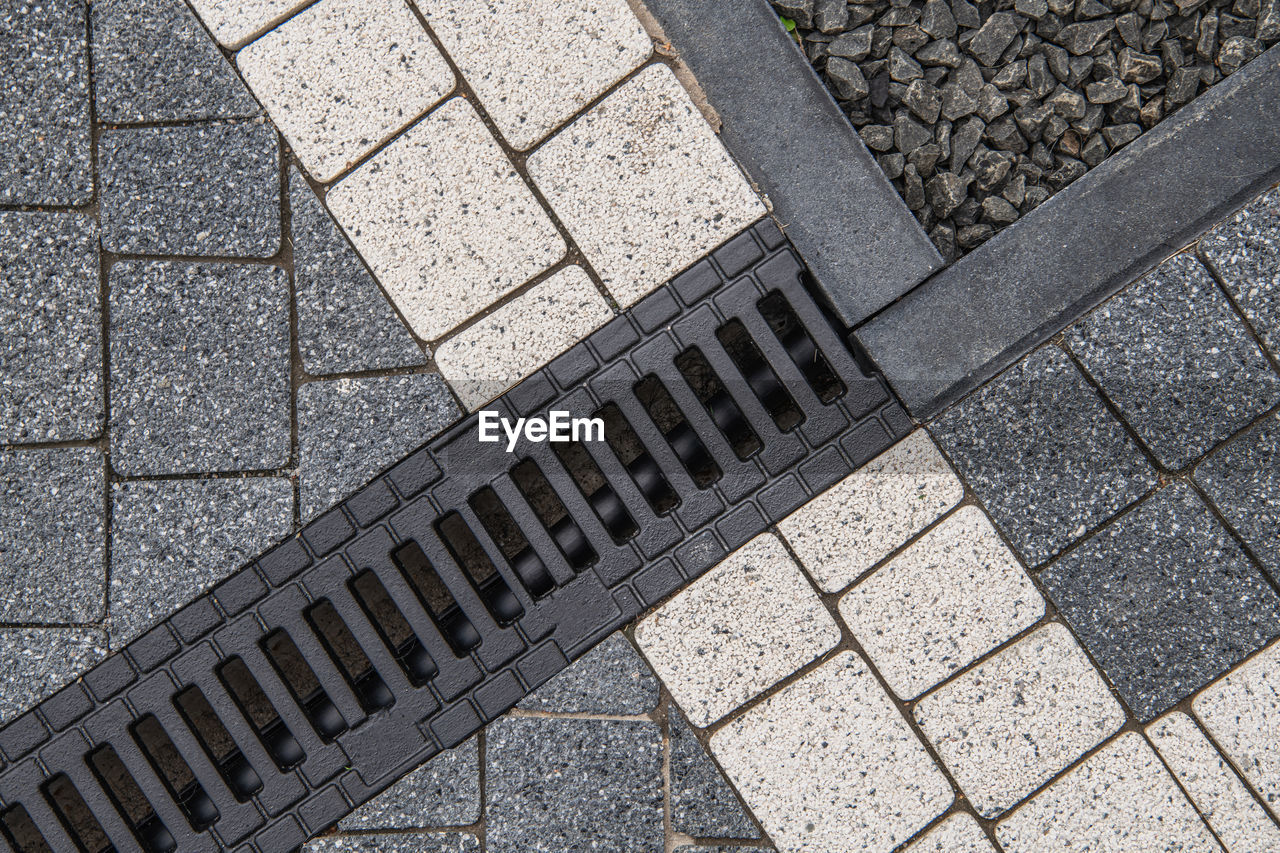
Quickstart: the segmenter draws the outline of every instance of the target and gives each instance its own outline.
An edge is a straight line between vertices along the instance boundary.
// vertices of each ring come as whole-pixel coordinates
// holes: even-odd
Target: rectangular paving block
[[[636,626],[635,641],[661,680],[694,725],[706,727],[835,646],[840,640],[839,628],[777,537],[768,532],[751,541]]]
[[[1280,493],[1280,414],[1266,419],[1236,441],[1223,448],[1197,467],[1195,479],[1229,523],[1242,537],[1272,578],[1280,579]]]
[[[696,737],[693,729],[679,712],[673,709],[668,716],[669,825],[672,832],[699,838],[755,839],[760,837],[760,832],[740,802],[735,792]]]
[[[825,592],[834,592],[846,587],[961,500],[964,489],[926,432],[920,429],[778,523],[779,530],[799,558],[803,566]]]
[[[294,11],[306,4],[306,0],[193,0],[192,5],[204,24],[223,47],[233,50],[240,47],[256,35],[282,20]]]
[[[328,182],[438,102],[454,88],[454,75],[415,15],[402,0],[321,0],[238,52],[237,63],[245,79],[285,137],[306,170],[318,181]]]
[[[529,174],[615,299],[625,308],[765,214],[766,210],[670,69],[657,63],[645,69],[529,155]]]
[[[476,823],[481,818],[481,805],[478,740],[473,738],[460,745],[439,754],[339,822],[339,831],[376,831],[417,829],[444,826],[462,826]]]
[[[996,835],[1006,853],[1082,853],[1099,850],[1132,850],[1147,853],[1210,853],[1221,849],[1147,742],[1138,733],[1126,732],[1053,784],[997,826]]]
[[[1145,732],[1159,754],[1229,853],[1243,853],[1247,851],[1280,849],[1280,828],[1253,796],[1232,767],[1207,738],[1191,717],[1181,712],[1172,712],[1149,725]]]
[[[865,853],[889,853],[950,807],[954,796],[950,785],[862,660],[854,652],[843,652],[716,732],[710,741],[713,754],[782,853],[814,853],[846,849],[850,839],[857,839]]]
[[[602,295],[580,266],[569,265],[443,342],[433,354],[438,367],[468,409],[474,410],[567,349],[615,316]]]
[[[481,849],[477,837],[469,833],[400,833],[395,834],[345,835],[331,835],[315,839],[307,843],[303,849],[303,853],[472,853]]]
[[[1199,241],[1198,248],[1204,258],[1220,276],[1228,290],[1274,357],[1280,358],[1280,271],[1280,205],[1280,188],[1273,188],[1248,204],[1243,209],[1208,233]]]
[[[566,253],[565,241],[466,99],[454,98],[431,113],[332,188],[325,199],[334,215],[415,332],[421,337],[432,341],[547,268]]]
[[[96,628],[0,628],[0,656],[6,664],[0,677],[0,722],[8,723],[21,712],[53,692],[57,687],[96,663],[107,654],[107,644],[104,632]]]
[[[905,701],[913,698],[1038,621],[1046,611],[1043,599],[980,509],[963,506],[841,598],[838,611],[892,690]]]
[[[660,685],[649,667],[622,633],[618,632],[608,637],[593,649],[520,702],[517,707],[530,711],[606,715],[637,715],[649,713],[658,705]]]
[[[905,853],[995,853],[995,848],[972,816],[964,813],[959,813],[947,819],[907,847]]]
[[[980,815],[991,818],[1008,809],[1115,732],[1125,723],[1124,711],[1064,625],[1051,623],[926,696],[916,704],[913,716]]]
[[[429,24],[461,71],[505,139],[516,149],[528,149],[649,57],[653,44],[625,0],[572,0],[563,3],[544,0],[427,0],[419,4]]]

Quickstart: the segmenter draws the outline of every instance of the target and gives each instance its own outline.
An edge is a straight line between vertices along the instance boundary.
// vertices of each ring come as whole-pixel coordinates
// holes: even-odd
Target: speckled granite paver
[[[474,737],[459,746],[438,755],[406,776],[380,795],[339,822],[339,831],[405,830],[447,826],[471,825],[479,819],[481,809],[478,742]]]
[[[958,814],[947,819],[913,843],[907,849],[907,853],[994,853],[995,849],[973,817],[967,814]]]
[[[334,836],[322,837],[309,842],[303,847],[304,853],[468,853],[480,850],[479,842],[475,835],[464,833],[411,833],[407,834],[379,834],[348,836]]]
[[[672,830],[692,837],[757,839],[761,836],[732,789],[695,736],[692,728],[678,711],[674,710],[670,714],[669,731],[670,821]]]
[[[97,229],[92,219],[78,214],[0,213],[0,263],[3,267],[0,308],[0,378],[0,443],[23,443],[92,438],[101,433],[104,425],[102,378],[101,316]]]
[[[1280,580],[1280,492],[1280,414],[1264,421],[1236,441],[1228,445],[1196,468],[1195,478],[1232,527],[1237,531],[1273,578]]]
[[[648,713],[656,707],[659,697],[658,682],[650,668],[621,633],[616,633],[607,638],[584,656],[517,704],[522,710],[564,713],[610,715],[636,715]]]
[[[1204,256],[1222,278],[1227,288],[1275,357],[1280,358],[1280,187],[1261,196],[1203,238],[1199,245]]]
[[[6,662],[0,680],[0,721],[7,722],[104,657],[108,651],[105,634],[97,628],[0,628],[0,656]]]
[[[215,37],[224,47],[234,49],[240,47],[253,36],[283,19],[293,11],[305,5],[305,0],[193,0],[192,6]]]

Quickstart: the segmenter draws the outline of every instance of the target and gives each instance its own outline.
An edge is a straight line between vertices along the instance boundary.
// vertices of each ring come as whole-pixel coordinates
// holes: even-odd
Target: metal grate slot
[[[658,376],[650,373],[634,385],[635,394],[699,488],[708,488],[722,477],[722,472]]]
[[[237,655],[222,663],[217,670],[218,676],[272,759],[283,772],[301,763],[306,757],[302,748],[241,658]]]
[[[264,652],[291,692],[295,700],[304,710],[317,734],[325,741],[331,741],[348,728],[347,723],[288,633],[282,629],[276,629],[263,639],[262,646]]]
[[[142,847],[148,853],[173,853],[177,848],[177,843],[173,835],[158,816],[133,777],[110,744],[104,744],[85,757],[88,765],[119,813],[125,817]]]
[[[606,440],[655,513],[664,516],[680,505],[680,498],[665,476],[662,471],[616,403],[610,402],[597,411],[594,415],[604,421]]]
[[[757,454],[762,447],[762,443],[700,349],[692,347],[681,352],[675,359],[675,364],[728,442],[739,459],[745,460]]]
[[[637,535],[639,528],[621,500],[584,447],[578,442],[572,441],[554,445],[555,452],[575,483],[605,527],[616,544],[621,544]]]
[[[411,540],[398,547],[392,554],[393,560],[396,564],[458,656],[463,657],[481,644],[480,634],[465,615],[418,543]]]
[[[351,591],[374,625],[380,636],[413,685],[419,687],[431,680],[440,670],[373,570],[364,570],[350,582]]]
[[[330,601],[323,598],[306,609],[306,618],[318,635],[325,650],[347,680],[367,714],[394,705],[394,696]]]
[[[806,380],[820,401],[825,404],[829,404],[840,398],[846,391],[846,387],[804,327],[791,305],[780,291],[773,290],[757,302],[758,309],[791,359],[800,369]]]
[[[0,812],[0,826],[6,839],[18,853],[54,853],[28,813],[21,803],[17,803]]]
[[[576,571],[581,571],[597,561],[598,556],[579,527],[574,521],[541,470],[532,459],[524,459],[510,470],[510,476],[522,496],[551,536],[569,564]]]
[[[492,488],[487,486],[478,490],[469,497],[468,502],[483,527],[499,549],[528,592],[536,599],[543,598],[554,589],[556,584],[515,520]]]
[[[524,608],[500,574],[466,522],[457,512],[451,512],[436,523],[437,532],[458,565],[467,577],[498,625],[510,625],[523,615]]]
[[[733,319],[716,329],[716,336],[746,380],[752,391],[761,402],[779,430],[783,432],[790,432],[803,423],[805,416],[763,355],[741,320]]]
[[[179,692],[174,698],[175,706],[237,799],[246,801],[262,789],[262,780],[245,757],[199,688],[193,685]]]
[[[219,811],[155,716],[148,713],[133,726],[133,737],[155,770],[164,782],[170,794],[182,809],[193,829],[203,831],[213,825],[220,817]]]
[[[102,827],[89,808],[80,793],[65,774],[57,774],[42,787],[45,797],[82,853],[114,853],[115,849]]]

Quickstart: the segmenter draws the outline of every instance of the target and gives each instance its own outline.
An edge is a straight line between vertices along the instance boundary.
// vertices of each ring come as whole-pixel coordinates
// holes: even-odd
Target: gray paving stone
[[[444,381],[436,374],[417,374],[379,378],[345,379],[304,384],[298,391],[297,408],[301,513],[304,521],[320,513],[370,479],[374,475],[450,424],[461,414]]]
[[[101,618],[105,603],[105,487],[102,454],[95,448],[71,448],[0,453],[0,556],[4,565],[0,577],[0,623],[87,622]]]
[[[459,826],[475,823],[480,817],[479,753],[477,740],[472,738],[454,749],[441,753],[339,822],[339,831],[390,830],[416,829],[443,826]]]
[[[0,442],[17,443],[91,438],[101,433],[104,421],[102,386],[101,320],[97,228],[90,218],[75,214],[0,213],[0,262],[3,266],[4,298],[0,303],[0,329],[5,329],[0,345]]]
[[[289,174],[291,222],[299,348],[305,369],[312,374],[325,374],[425,364],[425,356],[358,255],[295,167]]]
[[[1184,253],[1174,257],[1092,313],[1067,333],[1067,342],[1134,430],[1167,468],[1179,470],[1280,401],[1280,380],[1205,268],[1192,255]]]
[[[1188,485],[1169,486],[1043,572],[1040,579],[1066,619],[1136,715],[1146,721],[1193,692],[1280,633],[1280,598]]]
[[[1195,478],[1233,527],[1239,532],[1273,578],[1280,579],[1280,416],[1273,416],[1215,454],[1197,468]]]
[[[486,793],[487,849],[493,853],[561,853],[565,851],[598,851],[602,853],[660,853],[664,848],[662,792],[662,741],[659,726],[647,721],[621,721],[515,718],[505,716],[487,728],[486,765]]]
[[[307,843],[303,849],[307,853],[466,853],[479,850],[480,846],[476,836],[465,833],[411,833],[407,834],[356,835],[352,836],[332,835],[315,839]]]
[[[678,846],[673,849],[682,853],[753,853],[777,853],[774,847],[719,845],[717,846]]]
[[[1061,350],[1048,346],[1035,353],[940,418],[930,428],[994,518],[1030,566],[1040,564],[1155,486],[1155,474],[1133,441]]]
[[[611,635],[584,656],[518,704],[519,708],[534,711],[619,715],[647,713],[657,706],[659,695],[657,678],[621,632]]]
[[[293,519],[293,489],[288,478],[264,478],[128,482],[112,486],[111,570],[108,597],[108,630],[112,648],[119,648],[169,613],[198,596],[291,531]]]
[[[80,628],[0,628],[0,725],[7,722],[56,690],[106,655],[106,638],[101,630]]]
[[[253,117],[261,113],[261,109],[190,10],[181,0],[98,0],[92,4],[92,22],[95,106],[99,122],[121,123]]]
[[[1199,245],[1205,257],[1219,273],[1228,289],[1273,354],[1280,358],[1280,187],[1261,196],[1203,238]]]
[[[111,463],[122,474],[163,474],[273,468],[285,465],[290,455],[288,286],[284,272],[276,267],[146,261],[117,263],[110,272]]]
[[[669,717],[670,781],[670,821],[672,830],[693,837],[714,838],[758,839],[760,834],[729,784],[695,736],[693,730],[678,710],[673,708]]]
[[[18,204],[75,205],[90,201],[93,191],[90,133],[90,103],[85,0],[52,0],[40,3],[6,2],[0,9],[0,67],[6,69],[0,91],[0,202]]]
[[[121,253],[267,257],[274,254],[280,246],[280,159],[277,135],[269,125],[256,123],[104,131],[99,141],[101,219],[104,249]]]

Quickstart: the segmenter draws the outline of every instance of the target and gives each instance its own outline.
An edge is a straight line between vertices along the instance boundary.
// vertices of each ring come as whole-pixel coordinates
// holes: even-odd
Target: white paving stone
[[[1012,806],[1120,728],[1124,722],[1124,712],[1070,633],[1061,625],[1051,623],[931,693],[915,705],[915,719],[980,815],[991,818]]]
[[[893,691],[906,700],[915,697],[1039,620],[1044,614],[1044,600],[981,510],[964,506],[846,594],[839,603],[840,614]]]
[[[1280,828],[1257,802],[1228,762],[1218,751],[1189,716],[1181,712],[1173,712],[1149,725],[1146,731],[1157,751],[1230,853],[1249,853],[1266,850],[1280,851]]]
[[[653,44],[625,0],[419,0],[418,6],[505,138],[518,150],[532,146],[649,57]]]
[[[839,643],[840,629],[775,535],[766,532],[746,544],[636,626],[635,640],[692,724],[705,727],[809,663]]]
[[[230,49],[238,48],[256,34],[285,18],[295,10],[307,4],[308,0],[192,0],[192,7],[220,44]]]
[[[996,837],[1007,853],[1175,853],[1195,853],[1222,850],[1145,740],[1137,734],[1127,731],[997,825]]]
[[[613,316],[608,304],[580,266],[573,265],[563,269],[443,343],[435,352],[435,360],[440,370],[469,409],[475,409],[555,357]]]
[[[422,338],[435,339],[558,261],[566,250],[563,239],[470,105],[465,99],[455,98],[441,106],[336,185],[326,196],[331,210],[413,328]]]
[[[825,592],[843,589],[962,499],[963,487],[925,431],[918,430],[780,522],[779,529],[806,569]]]
[[[905,853],[995,853],[995,849],[974,818],[967,814],[956,814],[943,822],[907,848]]]
[[[452,71],[404,0],[322,0],[240,51],[236,59],[240,70],[309,173],[319,180],[328,182],[385,141],[447,95],[455,83]]]
[[[1193,700],[1193,711],[1227,756],[1265,801],[1273,815],[1280,817],[1280,729],[1280,643],[1273,644],[1209,687]]]
[[[908,839],[949,807],[954,798],[953,790],[862,659],[852,652],[843,652],[731,722],[711,737],[711,750],[782,853],[887,853]]]
[[[532,153],[528,161],[529,173],[617,301],[626,307],[767,212],[670,69],[663,65],[654,65],[642,71]]]

